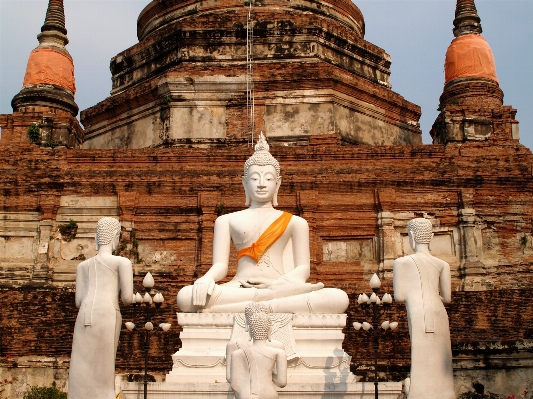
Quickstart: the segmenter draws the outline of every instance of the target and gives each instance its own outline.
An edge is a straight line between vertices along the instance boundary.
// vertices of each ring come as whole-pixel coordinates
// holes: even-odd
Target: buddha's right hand
[[[215,281],[211,277],[207,276],[203,276],[194,282],[193,287],[193,305],[198,306],[205,306],[207,302],[207,295],[211,295],[215,287]]]
[[[268,288],[275,292],[275,296],[277,297],[292,296],[300,294],[303,294],[311,292],[320,290],[325,286],[320,282],[316,284],[310,283],[285,284],[273,285]]]

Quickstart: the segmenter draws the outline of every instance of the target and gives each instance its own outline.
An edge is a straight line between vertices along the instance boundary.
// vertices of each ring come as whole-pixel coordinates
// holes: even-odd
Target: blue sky
[[[452,29],[456,0],[356,0],[356,4],[365,16],[366,32],[365,39],[385,49],[392,57],[391,76],[392,90],[422,107],[421,126],[424,144],[431,144],[429,130],[438,113],[437,109],[444,82],[443,68],[445,51],[453,38]],[[148,4],[150,0],[64,0],[69,43],[67,47],[74,59],[77,89],[76,101],[82,111],[108,97],[111,88],[110,58],[136,43],[136,21],[141,10]],[[500,85],[505,94],[504,103],[518,109],[517,118],[520,123],[521,143],[533,149],[533,23],[533,0],[475,0],[485,36],[494,53]],[[0,0],[0,113],[11,113],[10,99],[21,89],[28,55],[38,44],[36,37],[44,21],[48,0]]]

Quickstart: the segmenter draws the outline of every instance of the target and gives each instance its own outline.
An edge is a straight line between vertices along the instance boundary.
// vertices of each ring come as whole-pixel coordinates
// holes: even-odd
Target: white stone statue
[[[452,355],[448,317],[443,303],[451,303],[451,285],[450,268],[448,263],[432,256],[429,251],[429,244],[433,236],[431,221],[421,218],[415,218],[408,223],[408,232],[410,245],[415,253],[395,260],[393,267],[394,296],[396,301],[406,303],[411,345],[411,369],[410,378],[411,382],[407,399],[455,399],[453,380]]]
[[[273,208],[277,205],[277,195],[281,182],[279,162],[269,153],[269,147],[262,133],[253,154],[245,163],[243,181],[248,209],[221,216],[215,221],[213,249],[213,265],[206,274],[194,282],[194,286],[187,286],[180,290],[177,296],[177,304],[183,312],[195,312],[200,311],[224,313],[243,313],[246,305],[251,302],[266,301],[272,313],[343,313],[347,307],[349,302],[345,292],[339,289],[323,288],[323,283],[313,284],[307,283],[310,273],[309,230],[307,222],[301,218]],[[215,284],[227,276],[231,240],[238,250],[238,262],[236,275],[230,282],[223,284]]]
[[[266,305],[258,303],[249,303],[245,309],[246,322],[253,344],[249,340],[243,339],[228,343],[227,352],[227,379],[237,399],[278,399],[277,386],[283,388],[287,383],[287,358],[281,342],[275,341],[270,339],[271,322]]]
[[[97,255],[79,264],[76,273],[76,291],[75,298],[76,306],[80,309],[75,324],[68,384],[68,399],[115,399],[115,358],[122,322],[118,300],[119,292],[124,305],[131,305],[133,297],[133,280],[132,263],[126,258],[112,255],[120,239],[121,227],[119,221],[110,217],[104,217],[98,221],[96,229]]]

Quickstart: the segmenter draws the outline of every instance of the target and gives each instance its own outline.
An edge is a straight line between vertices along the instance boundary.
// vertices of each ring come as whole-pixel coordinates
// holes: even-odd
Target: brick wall
[[[51,287],[29,287],[0,290],[0,305],[3,309],[0,319],[0,362],[5,363],[15,361],[20,357],[30,356],[70,357],[72,337],[77,310],[74,305],[74,292],[70,289]],[[463,353],[467,343],[471,344],[474,352],[479,343],[528,340],[533,339],[533,308],[527,305],[533,299],[533,295],[529,289],[501,290],[478,292],[453,292],[451,305],[447,306],[454,354]],[[156,321],[173,323],[169,333],[156,333],[151,337],[150,360],[150,372],[164,375],[172,369],[171,355],[180,348],[179,331],[175,315],[178,309],[174,299],[179,287],[165,280],[164,276],[155,276],[156,286],[167,298]],[[398,331],[382,335],[379,356],[380,370],[387,373],[389,379],[405,378],[410,366],[410,347],[405,305],[392,305],[388,319],[399,321]],[[353,329],[352,322],[369,320],[356,303],[356,294],[351,294],[348,312],[348,322],[345,332],[344,349],[352,358],[352,371],[363,376],[372,369],[373,359],[370,335]],[[136,332],[128,332],[123,325],[118,349],[116,366],[119,373],[140,373],[143,366],[142,336]],[[121,307],[123,322],[133,320],[133,308]],[[142,279],[136,275],[135,286],[142,287]],[[485,355],[501,353],[497,349],[485,351]],[[137,322],[137,327],[142,327],[142,323]]]
[[[458,211],[466,206],[476,210],[477,226],[483,239],[483,252],[491,256],[480,278],[491,282],[487,291],[455,292],[449,310],[453,344],[459,350],[465,342],[530,340],[532,309],[521,305],[530,301],[532,295],[528,289],[532,281],[531,216],[533,212],[531,165],[533,156],[524,146],[503,142],[497,147],[486,143],[440,146],[346,146],[326,135],[323,140],[316,138],[307,146],[271,148],[282,167],[283,182],[279,199],[281,209],[303,216],[309,223],[311,231],[312,281],[323,281],[326,285],[345,289],[352,296],[368,289],[368,278],[381,267],[379,258],[326,261],[323,254],[324,243],[331,241],[374,242],[380,248],[378,215],[385,210],[399,216],[424,214],[439,222],[440,227],[456,228],[460,221]],[[223,203],[226,213],[243,209],[244,203],[241,181],[242,165],[253,150],[245,145],[215,149],[70,150],[11,145],[2,147],[0,190],[0,212],[38,212],[42,221],[50,220],[54,232],[61,197],[66,195],[89,196],[116,196],[121,221],[134,227],[140,246],[147,245],[173,253],[176,259],[161,267],[142,258],[134,265],[137,288],[144,273],[151,271],[167,300],[163,306],[163,318],[174,325],[169,334],[154,336],[151,351],[151,369],[163,374],[171,368],[170,355],[179,348],[179,332],[175,320],[176,307],[174,297],[181,286],[190,284],[210,266],[213,223]],[[0,325],[2,359],[26,356],[69,356],[75,314],[73,284],[39,285],[27,280],[11,281],[2,273],[0,297],[2,309]],[[388,369],[393,378],[404,376],[409,364],[409,343],[404,307],[394,306],[400,325],[399,331],[382,342],[381,359],[391,359]],[[140,371],[141,343],[139,335],[123,332],[118,352],[117,369],[122,372]],[[347,327],[346,351],[354,357],[353,367],[363,374],[371,359],[369,339]],[[460,288],[465,275],[459,253],[453,277],[454,290]],[[56,271],[53,263],[39,263],[36,256],[35,267],[47,267],[50,284]],[[362,318],[353,304],[349,310],[349,324]],[[384,290],[391,288],[390,276],[384,279]],[[123,309],[123,320],[132,319],[129,310]],[[527,240],[524,248],[521,237],[525,235]],[[235,256],[232,252],[231,263],[235,265]],[[46,256],[53,257],[51,249]]]

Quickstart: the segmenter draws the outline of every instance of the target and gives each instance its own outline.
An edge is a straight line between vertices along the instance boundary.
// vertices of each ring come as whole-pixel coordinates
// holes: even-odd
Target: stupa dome
[[[44,84],[50,84],[62,87],[75,94],[74,67],[72,58],[65,47],[68,42],[63,3],[63,0],[49,0],[46,17],[44,24],[41,28],[42,33],[38,36],[39,46],[30,53],[24,79],[23,87]]]
[[[38,47],[31,52],[29,57],[23,84],[24,87],[41,84],[51,84],[62,87],[73,93],[76,91],[74,76],[74,67],[72,59],[63,53],[54,49],[48,48],[42,48]]]
[[[44,106],[66,111],[75,116],[78,112],[78,107],[74,100],[74,95],[76,91],[73,60],[65,46],[69,43],[65,26],[65,20],[63,0],[49,0],[47,11],[44,24],[41,28],[41,32],[37,37],[39,44],[30,54],[28,61],[22,89],[12,100],[12,106],[14,111],[30,106]]]
[[[454,79],[461,78],[486,78],[498,82],[494,57],[491,49],[484,37],[478,34],[466,34],[458,37],[454,39],[448,48],[445,59],[445,84]]]
[[[219,28],[224,27],[233,28],[237,25],[245,23],[248,10],[248,3],[241,0],[230,0],[222,2],[215,0],[202,1],[162,0],[154,0],[146,6],[139,16],[137,26],[139,40],[143,41],[154,33],[164,31],[177,23],[181,29],[187,29],[207,26]],[[288,3],[275,0],[254,0],[254,13],[257,20],[269,21],[271,24],[278,20],[278,29],[288,28],[292,25],[290,21],[297,15],[301,18],[304,14],[314,24],[327,26],[328,30],[341,27],[346,28],[360,38],[364,38],[364,20],[363,15],[357,6],[350,0],[323,0],[319,2],[312,0],[295,0]],[[280,23],[286,18],[286,24]]]
[[[358,7],[350,0],[153,0],[141,12],[137,21],[138,43],[118,54],[111,60],[112,88],[109,98],[82,112],[80,120],[86,128],[84,148],[139,148],[151,146],[222,146],[255,141],[254,136],[261,131],[268,137],[272,145],[307,145],[314,136],[335,132],[349,144],[421,144],[421,133],[418,123],[421,109],[391,90],[390,77],[391,58],[384,50],[364,40],[364,18]]]

